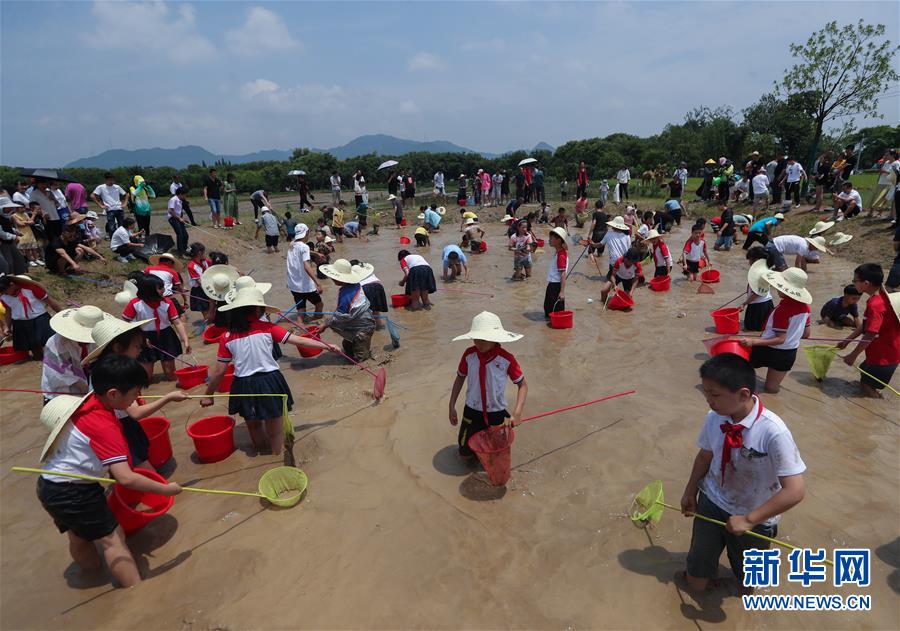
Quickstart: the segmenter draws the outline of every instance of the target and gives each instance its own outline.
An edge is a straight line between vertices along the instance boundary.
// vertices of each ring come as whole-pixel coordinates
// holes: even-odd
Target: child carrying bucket
[[[672,258],[668,247],[657,230],[651,229],[644,239],[650,244],[650,253],[655,267],[654,274],[654,278],[669,276],[671,272],[672,264]]]
[[[11,330],[14,351],[29,351],[34,359],[40,361],[43,356],[43,348],[53,333],[47,308],[57,312],[61,311],[60,305],[51,297],[43,286],[24,275],[0,276],[0,301],[5,305],[4,322],[4,330]]]
[[[767,265],[767,254],[764,248],[755,247],[747,251],[747,260],[751,262],[747,277],[746,301],[740,307],[744,309],[744,319],[743,328],[747,331],[763,331],[774,306],[769,287],[765,277],[770,270]]]
[[[691,236],[685,244],[682,253],[681,261],[683,272],[692,282],[696,280],[700,270],[700,264],[701,260],[705,260],[706,264],[709,265],[709,260],[706,241],[703,237],[703,226],[696,224],[692,227]]]
[[[619,284],[629,296],[633,296],[634,291],[637,287],[644,279],[642,267],[640,262],[641,252],[633,247],[627,251],[625,255],[614,262],[613,267],[613,274],[610,280],[604,283],[601,293],[601,301],[605,303],[610,291],[618,291]]]
[[[463,353],[452,388],[449,405],[449,421],[454,428],[459,422],[456,405],[463,383],[467,384],[463,414],[458,436],[458,447],[460,455],[466,459],[474,456],[468,444],[470,438],[478,432],[494,426],[501,426],[509,417],[511,426],[517,424],[521,418],[527,395],[528,387],[522,370],[514,356],[500,346],[505,342],[514,342],[522,338],[521,334],[506,331],[497,315],[484,311],[474,317],[469,332],[454,338],[453,341],[472,340],[474,344]],[[507,378],[519,387],[513,414],[508,413],[505,392]]]
[[[405,286],[405,294],[410,297],[409,307],[413,312],[423,308],[429,311],[432,306],[429,296],[437,290],[433,270],[425,259],[404,249],[399,251],[397,257],[404,275],[399,282],[400,287]]]
[[[114,411],[127,409],[138,397],[140,388],[149,386],[148,374],[135,359],[115,355],[97,363],[92,372],[93,391],[82,397],[62,395],[49,402],[40,413],[41,421],[50,433],[41,452],[40,459],[48,470],[100,477],[106,475],[106,469],[119,485],[136,491],[172,496],[181,492],[180,486],[174,483],[159,483],[132,470],[128,445]],[[38,477],[37,494],[43,507],[50,515],[59,531],[68,535],[69,549],[75,563],[88,572],[102,568],[98,547],[114,579],[123,587],[131,587],[141,582],[139,570],[126,543],[124,532],[108,506],[104,490],[99,483],[87,483],[47,473]]]
[[[561,227],[556,227],[551,230],[549,237],[550,245],[555,252],[548,264],[547,283],[543,306],[546,320],[550,320],[550,312],[565,310],[565,292],[568,267],[568,235],[565,229]]]

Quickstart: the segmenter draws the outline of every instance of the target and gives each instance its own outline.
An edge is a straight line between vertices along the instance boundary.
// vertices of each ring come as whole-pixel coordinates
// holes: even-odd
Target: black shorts
[[[277,247],[279,239],[279,235],[270,236],[272,235],[265,235],[265,243],[266,247]]]
[[[699,265],[699,261],[686,261],[687,268],[689,272],[694,273],[699,273],[700,269]]]
[[[476,410],[465,405],[460,425],[458,436],[458,446],[460,455],[467,457],[474,456],[467,443],[470,438],[478,432],[487,429],[488,422],[491,426],[498,426],[503,424],[510,415],[506,410],[487,413],[487,424],[485,421],[485,413]]]
[[[417,234],[414,235],[416,242],[417,246],[423,246],[427,245],[429,238],[427,235]]]
[[[655,268],[654,277],[662,277],[668,275],[668,266],[656,266]]]
[[[791,370],[797,355],[797,349],[780,349],[764,346],[753,346],[751,350],[750,359],[750,363],[755,368],[759,368],[764,367],[783,372],[787,372]]]
[[[631,290],[635,282],[636,278],[628,279],[624,279],[616,275],[616,280],[623,290],[627,292]]]
[[[885,384],[889,384],[898,365],[899,364],[881,365],[874,365],[865,361],[860,365],[860,369],[872,376],[861,373],[861,383],[865,384],[875,389],[885,389]]]
[[[119,525],[115,517],[109,508],[102,486],[96,483],[85,484],[66,482],[55,482],[39,477],[37,483],[37,495],[45,510],[49,513],[60,532],[64,533],[70,530],[77,536],[88,541],[94,541],[110,535]]]
[[[291,291],[297,309],[305,310],[307,301],[314,305],[322,304],[321,295],[317,292],[297,292]]]

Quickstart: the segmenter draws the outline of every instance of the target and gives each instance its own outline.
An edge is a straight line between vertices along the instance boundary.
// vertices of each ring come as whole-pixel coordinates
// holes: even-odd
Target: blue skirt
[[[148,346],[142,350],[137,360],[142,363],[154,363],[157,361],[173,361],[182,354],[183,350],[179,339],[172,327],[167,327],[158,333],[155,331],[142,331]],[[151,347],[148,345],[152,345],[162,350],[161,351]]]
[[[432,268],[427,265],[418,265],[411,268],[408,273],[406,285],[406,295],[410,295],[414,291],[426,292],[429,294],[435,293],[437,289],[435,280]]]
[[[46,343],[54,332],[50,326],[50,316],[47,312],[35,318],[26,320],[12,320],[12,328],[13,348],[17,351],[29,351],[34,352],[42,350]]]
[[[207,312],[209,305],[209,301],[205,294],[200,286],[191,288],[190,294],[190,311],[197,312]]]
[[[289,387],[280,370],[255,373],[245,377],[235,377],[229,394],[241,394],[262,395],[287,394],[287,408],[291,411],[293,404],[293,398]],[[242,396],[229,398],[229,415],[238,414],[246,421],[255,421],[279,418],[283,415],[283,398],[272,396]]]

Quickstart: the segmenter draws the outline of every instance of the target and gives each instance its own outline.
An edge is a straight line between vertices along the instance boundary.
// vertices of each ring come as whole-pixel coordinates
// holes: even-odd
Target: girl
[[[418,255],[411,254],[406,249],[399,251],[397,257],[404,275],[398,285],[405,286],[405,294],[410,296],[410,310],[417,311],[421,308],[430,311],[432,306],[429,299],[429,294],[436,292],[436,284],[432,269],[425,259]],[[421,300],[421,307],[418,305]]]
[[[366,297],[369,301],[371,310],[376,322],[376,328],[381,330],[385,326],[383,322],[386,316],[388,309],[386,294],[382,283],[374,273],[368,276],[360,282]],[[368,264],[363,263],[358,260],[354,259],[350,261],[351,266],[359,266],[368,267]]]
[[[549,239],[550,245],[555,249],[555,254],[549,262],[547,278],[548,283],[545,291],[544,306],[545,317],[548,321],[551,312],[565,310],[565,296],[566,278],[568,270],[568,256],[567,245],[568,235],[564,228],[556,227],[550,231]]]
[[[159,277],[146,273],[137,283],[138,291],[137,296],[130,301],[123,310],[123,319],[129,322],[142,319],[146,322],[141,326],[148,348],[143,349],[138,358],[148,375],[148,380],[152,380],[154,365],[157,361],[161,362],[165,380],[174,381],[175,364],[174,360],[184,352],[191,353],[191,346],[183,322],[172,300],[164,296],[164,283]]]
[[[17,246],[22,255],[28,262],[29,267],[36,267],[44,264],[40,256],[40,247],[32,228],[35,224],[34,220],[27,214],[24,207],[17,207],[11,216],[13,224],[20,236]]]
[[[45,392],[44,404],[60,394],[83,396],[90,390],[88,376],[82,366],[82,361],[88,353],[93,343],[91,332],[93,328],[104,320],[113,317],[94,306],[87,305],[81,307],[62,310],[50,319],[50,325],[54,332],[47,342],[44,351],[41,382],[41,390]]]
[[[28,276],[0,276],[0,299],[6,307],[5,322],[7,331],[11,322],[14,351],[30,351],[34,360],[39,361],[43,359],[43,348],[53,333],[50,323],[50,316],[47,311],[48,306],[55,312],[61,311],[61,307],[47,292],[42,285],[31,280]]]
[[[200,284],[200,279],[204,271],[209,268],[212,264],[211,260],[205,256],[206,251],[204,245],[199,242],[193,242],[189,248],[189,252],[190,260],[187,265],[188,271],[190,290],[190,311],[203,313],[204,315],[208,313],[210,302],[205,295]]]
[[[745,309],[743,326],[745,331],[763,331],[774,306],[769,287],[764,278],[769,271],[767,263],[767,253],[764,248],[754,247],[747,251],[746,257],[751,264],[748,274],[747,296],[740,308]]]
[[[516,233],[510,237],[509,242],[508,249],[514,252],[514,268],[512,280],[520,280],[531,277],[532,262],[531,251],[535,241],[528,229],[528,220],[522,219],[516,223]]]
[[[218,252],[211,252],[211,259],[213,263],[203,274],[200,279],[199,284],[204,294],[209,301],[206,319],[208,324],[228,328],[228,313],[218,309],[226,302],[226,295],[233,287],[235,282],[240,275],[239,270],[227,264],[228,256]],[[216,263],[216,261],[227,261],[224,263]]]
[[[273,357],[273,344],[288,342],[296,346],[326,350],[333,349],[322,342],[292,334],[283,328],[260,318],[265,312],[277,313],[279,309],[266,305],[262,291],[256,285],[238,289],[232,302],[219,308],[229,313],[229,330],[219,344],[218,360],[212,369],[205,397],[200,401],[203,408],[213,405],[212,394],[217,390],[228,364],[234,362],[234,378],[230,391],[231,395],[287,395],[287,410],[292,409],[293,401],[290,389]],[[260,453],[269,450],[273,455],[281,455],[284,445],[283,398],[275,396],[231,396],[229,400],[228,414],[239,414],[244,418],[254,446]]]
[[[184,295],[181,277],[179,273],[183,266],[181,262],[171,254],[165,253],[164,254],[151,256],[149,260],[151,264],[144,268],[143,272],[159,278],[163,283],[164,290],[163,297],[170,298],[178,311],[180,316],[188,306],[188,301]],[[175,292],[180,295],[180,301],[174,296]]]
[[[779,392],[781,383],[793,366],[801,339],[809,337],[811,324],[810,311],[812,296],[806,288],[807,274],[799,268],[788,268],[784,272],[768,271],[763,278],[776,292],[782,299],[768,317],[764,331],[759,338],[740,338],[740,344],[751,348],[750,361],[754,368],[767,367],[765,391],[774,394]]]
[[[617,259],[613,265],[613,275],[601,291],[601,300],[605,303],[608,296],[611,290],[617,290],[620,283],[625,292],[632,295],[639,284],[643,283],[643,271],[640,263],[641,253],[634,246],[628,250],[624,256]]]

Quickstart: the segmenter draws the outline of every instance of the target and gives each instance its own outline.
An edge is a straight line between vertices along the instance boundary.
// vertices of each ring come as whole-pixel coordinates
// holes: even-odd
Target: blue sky
[[[731,105],[736,111],[756,101],[791,62],[787,44],[804,40],[829,19],[848,24],[860,18],[886,24],[891,41],[898,43],[898,11],[895,2],[608,2],[604,3],[368,2],[16,2],[3,0],[0,13],[0,164],[55,166],[108,149],[198,144],[216,153],[244,153],[267,148],[333,147],[365,133],[385,133],[418,140],[446,139],[477,150],[496,152],[623,131],[643,135],[655,133],[697,105]],[[898,98],[895,91],[880,104],[888,123],[898,119]]]

